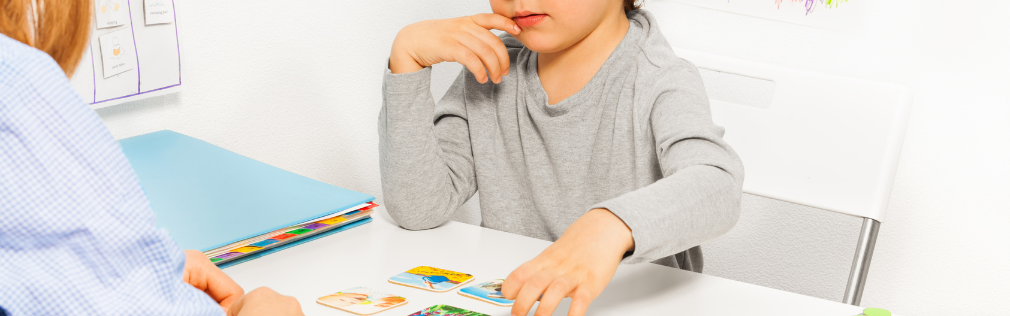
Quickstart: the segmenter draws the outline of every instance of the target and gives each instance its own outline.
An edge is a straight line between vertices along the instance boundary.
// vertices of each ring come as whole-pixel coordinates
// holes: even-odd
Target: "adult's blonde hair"
[[[0,0],[0,15],[0,33],[47,53],[59,64],[68,77],[72,75],[82,56],[89,41],[91,17],[93,6],[91,0]]]

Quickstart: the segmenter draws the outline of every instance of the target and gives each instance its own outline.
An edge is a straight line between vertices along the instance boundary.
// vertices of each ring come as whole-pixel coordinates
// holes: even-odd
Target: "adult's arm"
[[[0,35],[0,307],[11,315],[77,314],[100,315],[223,315],[223,310],[209,296],[182,281],[185,256],[164,230],[155,228],[155,219],[141,188],[118,144],[92,109],[77,95],[59,66],[45,53]]]

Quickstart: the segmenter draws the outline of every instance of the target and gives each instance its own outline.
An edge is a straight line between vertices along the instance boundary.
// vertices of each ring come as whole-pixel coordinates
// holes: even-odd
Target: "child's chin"
[[[523,43],[526,48],[532,51],[540,53],[553,53],[568,48],[562,44],[561,41],[545,34],[524,34],[522,33],[516,38]]]

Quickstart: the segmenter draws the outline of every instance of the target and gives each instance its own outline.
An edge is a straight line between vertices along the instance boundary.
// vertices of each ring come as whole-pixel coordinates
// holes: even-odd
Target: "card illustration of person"
[[[128,17],[126,13],[127,9],[121,0],[98,0],[94,2],[96,8],[95,12],[96,16],[96,26],[100,29],[124,25]]]
[[[317,299],[317,303],[349,312],[360,315],[368,315],[376,313],[406,304],[407,302],[406,298],[364,287],[357,287],[321,297]]]
[[[389,282],[436,292],[443,292],[448,291],[468,282],[472,281],[473,277],[471,274],[462,273],[428,266],[419,266],[389,278]]]
[[[505,299],[501,291],[502,285],[504,281],[503,279],[496,279],[460,289],[458,294],[468,297],[501,306],[512,306],[515,301],[511,300]]]
[[[113,45],[112,50],[112,57],[113,59],[117,59],[121,58],[124,54],[124,52],[121,47],[119,43],[119,39],[115,37],[112,40]]]
[[[434,305],[409,315],[407,316],[490,316],[490,315],[472,311],[447,305]]]
[[[100,51],[102,62],[103,78],[109,78],[115,75],[120,74],[135,68],[136,60],[133,56],[135,56],[131,49],[133,46],[131,29],[127,28],[122,29],[104,34],[98,37]]]

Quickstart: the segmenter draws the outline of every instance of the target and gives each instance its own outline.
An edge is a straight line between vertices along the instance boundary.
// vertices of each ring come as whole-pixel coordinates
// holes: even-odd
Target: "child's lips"
[[[531,14],[529,15],[521,16],[517,16],[512,19],[519,25],[519,26],[523,28],[532,26],[542,21],[547,15],[543,14]]]

